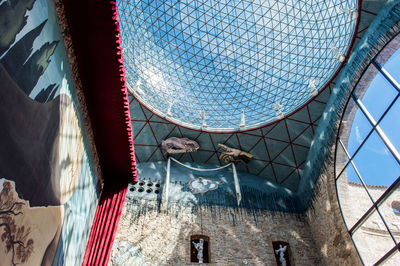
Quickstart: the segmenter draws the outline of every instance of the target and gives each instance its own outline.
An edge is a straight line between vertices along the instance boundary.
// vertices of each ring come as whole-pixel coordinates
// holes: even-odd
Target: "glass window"
[[[384,66],[383,70],[379,65],[375,66],[371,63],[351,94],[355,96],[350,99],[343,115],[336,148],[336,183],[338,196],[344,220],[364,264],[372,265],[378,262],[387,265],[400,265],[400,256],[398,251],[394,249],[400,240],[400,191],[399,187],[400,169],[400,158],[399,154],[400,146],[400,99],[400,94],[393,84],[400,82],[400,34],[392,42],[388,44],[374,60]],[[385,69],[397,82],[389,82],[385,74]],[[372,117],[369,122],[368,116]]]
[[[376,60],[394,79],[398,81],[400,80],[400,74],[398,66],[398,63],[400,59],[400,35],[399,35],[393,39],[387,46],[385,49],[386,50],[391,52],[384,52],[377,56]]]
[[[400,151],[400,136],[399,132],[400,126],[400,100],[398,99],[397,99],[393,106],[390,108],[388,112],[385,116],[380,123],[380,126],[390,140],[391,142],[397,150],[398,151]]]
[[[352,124],[348,125],[347,125],[350,129],[350,133],[348,139],[346,148],[348,152],[352,157],[356,151],[359,147],[369,135],[372,129],[372,126],[365,116],[356,104],[353,99],[350,99],[349,104],[354,104],[355,106],[353,112],[355,113],[354,116],[354,120],[352,121],[348,121]]]
[[[364,95],[361,99],[364,105],[375,120],[378,121],[386,110],[390,104],[397,95],[397,91],[382,74],[377,74],[371,83],[368,89]]]
[[[395,251],[384,263],[383,265],[388,265],[386,266],[393,265],[397,265],[400,260],[400,253],[399,251]]]
[[[353,239],[355,243],[363,261],[365,265],[372,265],[375,263],[395,246],[395,244],[386,229],[381,218],[379,216],[376,211],[375,211],[353,235]]]
[[[354,155],[353,161],[365,183],[368,185],[377,186],[390,186],[397,178],[400,174],[400,166],[397,162],[376,131],[374,131],[367,140],[355,156]],[[379,193],[373,198],[377,199],[381,193]],[[360,182],[357,180],[348,180],[355,182]]]
[[[337,176],[341,175],[343,170],[346,166],[349,161],[348,157],[345,150],[344,151],[344,147],[338,142],[338,146],[336,150],[336,164],[335,168],[336,172],[336,176]],[[345,145],[347,144],[342,144]]]
[[[346,176],[346,172],[339,177],[337,182],[337,186],[338,194],[340,195],[339,199],[341,206],[341,210],[346,224],[349,229],[353,227],[364,214],[367,211],[371,208],[373,204],[370,198],[367,193],[366,189],[360,184],[356,183],[351,183],[347,182]],[[353,167],[350,163],[348,167]],[[353,197],[356,193],[357,198]]]
[[[393,191],[393,192],[385,201],[380,204],[378,208],[391,232],[397,243],[399,243],[400,239],[400,221],[399,214],[400,216],[399,204],[400,202],[398,201],[400,194],[400,189],[397,189]]]
[[[391,205],[393,212],[396,215],[400,215],[400,202],[398,201],[393,201]],[[399,230],[400,228],[400,227],[398,228]],[[399,222],[400,224],[400,221]]]

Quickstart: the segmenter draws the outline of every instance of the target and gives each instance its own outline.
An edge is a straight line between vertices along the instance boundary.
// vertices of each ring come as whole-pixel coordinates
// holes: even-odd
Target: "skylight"
[[[275,121],[294,111],[304,104],[320,91],[339,68],[350,45],[356,25],[357,7],[357,0],[315,1],[279,1],[275,0],[227,1],[206,0],[196,1],[155,1],[119,0],[118,4],[124,56],[128,87],[141,102],[155,113],[171,121],[190,128],[214,131],[232,131],[257,127]]]

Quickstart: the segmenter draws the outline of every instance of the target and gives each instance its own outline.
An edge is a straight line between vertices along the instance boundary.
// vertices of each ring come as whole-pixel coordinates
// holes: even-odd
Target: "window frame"
[[[343,219],[355,246],[360,256],[361,260],[363,260],[353,236],[372,214],[377,213],[381,218],[385,228],[394,243],[393,247],[377,261],[373,265],[380,265],[387,261],[398,250],[400,253],[400,241],[396,241],[394,236],[379,208],[400,186],[400,174],[395,180],[383,193],[379,198],[374,200],[368,188],[370,186],[365,183],[353,160],[361,148],[373,133],[376,132],[397,163],[400,165],[400,154],[390,141],[390,140],[379,125],[396,102],[400,100],[400,80],[396,81],[382,65],[386,63],[400,47],[400,33],[398,33],[384,46],[370,62],[353,88],[345,105],[337,133],[334,157],[335,164],[334,171],[336,190]],[[340,200],[341,196],[338,190],[338,181],[347,168],[350,163],[353,167],[361,184],[371,201],[372,205],[358,220],[353,226],[349,227],[344,216]],[[363,104],[362,99],[367,90],[370,88],[370,83],[375,79],[376,75],[382,75],[397,92],[395,98],[387,105],[385,110],[379,119],[375,120]],[[372,127],[367,135],[351,156],[347,150],[350,134],[355,116],[359,110],[368,121]],[[338,173],[337,163],[343,163],[343,157],[338,159],[338,149],[339,145],[344,152],[347,161]],[[375,70],[375,76],[366,82],[364,82],[363,88],[360,89],[358,85],[364,79],[365,75],[372,66],[372,74]],[[391,49],[394,41],[397,45],[396,49]],[[348,106],[351,100],[356,104]],[[382,56],[386,51],[386,59]]]

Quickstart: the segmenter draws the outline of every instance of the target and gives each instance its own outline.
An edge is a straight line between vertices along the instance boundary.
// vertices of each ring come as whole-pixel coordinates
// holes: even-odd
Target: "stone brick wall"
[[[223,207],[216,209],[201,207],[194,211],[190,208],[160,212],[155,208],[150,208],[148,204],[145,212],[141,206],[142,215],[138,215],[139,211],[138,207],[126,202],[122,214],[114,244],[115,247],[120,242],[127,241],[140,252],[135,253],[140,257],[135,263],[140,266],[139,260],[147,265],[190,265],[190,239],[191,235],[201,234],[210,237],[210,251],[211,265],[277,265],[271,241],[284,241],[289,243],[291,255],[291,265],[320,265],[320,260],[312,236],[309,225],[305,216],[293,214],[275,213],[266,211],[255,214],[249,213],[244,210]],[[117,257],[124,255],[118,252],[118,248],[113,248],[113,253],[108,265],[117,265],[127,263]]]
[[[337,197],[333,173],[333,169],[326,174],[321,176],[317,184],[317,188],[313,197],[312,205],[307,213],[307,220],[310,225],[311,231],[317,246],[323,263],[325,265],[362,265],[356,250],[343,221]]]

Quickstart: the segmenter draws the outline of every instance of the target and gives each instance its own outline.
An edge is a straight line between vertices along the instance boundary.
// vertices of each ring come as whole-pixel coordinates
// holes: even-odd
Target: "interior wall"
[[[58,24],[54,2],[49,0],[17,0],[13,1],[0,1],[0,173],[0,254],[2,265],[38,265],[61,264],[76,265],[81,263],[97,204],[100,188],[99,176],[80,104],[71,74],[68,59]]]
[[[362,265],[361,261],[344,223],[336,192],[333,164],[327,171],[321,175],[317,183],[309,209],[306,214],[307,218],[313,238],[318,248],[318,252],[324,265]]]
[[[190,239],[192,235],[205,235],[209,237],[210,257],[210,265],[277,265],[275,254],[272,244],[273,241],[283,241],[288,243],[290,265],[320,265],[319,257],[305,216],[266,211],[259,212],[256,216],[246,209],[237,209],[226,207],[212,207],[200,206],[195,209],[177,205],[169,206],[168,211],[160,210],[157,202],[144,201],[137,203],[127,199],[125,203],[116,237],[114,243],[112,256],[108,265],[195,265],[199,263],[191,263]]]

